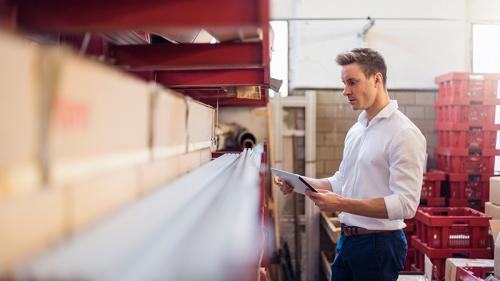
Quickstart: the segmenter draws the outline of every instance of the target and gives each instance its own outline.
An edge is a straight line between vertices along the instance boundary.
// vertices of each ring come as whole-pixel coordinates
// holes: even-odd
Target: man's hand
[[[305,190],[305,195],[309,197],[319,208],[321,211],[338,212],[344,212],[362,216],[378,218],[388,218],[387,210],[384,198],[364,199],[352,199],[343,197],[333,192],[320,189],[317,189],[318,193],[309,190]]]
[[[335,212],[344,211],[340,209],[343,198],[335,193],[326,190],[320,189],[316,190],[319,192],[313,192],[307,189],[305,191],[305,195],[309,197],[321,211]]]
[[[281,178],[282,177],[275,176],[274,179],[275,184],[278,185],[278,186],[283,194],[285,194],[285,195],[290,193],[293,192],[293,187],[289,185],[286,181]]]

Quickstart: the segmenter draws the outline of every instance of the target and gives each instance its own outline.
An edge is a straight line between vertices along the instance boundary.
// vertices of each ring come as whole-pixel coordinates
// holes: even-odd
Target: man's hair
[[[384,88],[386,87],[387,75],[387,68],[384,59],[381,54],[374,50],[369,48],[356,48],[347,52],[341,53],[336,57],[336,61],[338,65],[343,66],[355,63],[359,64],[363,72],[367,78],[379,72],[382,74]]]

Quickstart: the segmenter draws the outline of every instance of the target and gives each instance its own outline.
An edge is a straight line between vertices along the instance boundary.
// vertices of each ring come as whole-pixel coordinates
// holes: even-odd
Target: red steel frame
[[[251,43],[230,43],[208,44],[173,44],[169,43],[146,45],[113,46],[110,51],[111,56],[116,60],[115,64],[134,70],[177,70],[188,69],[192,70],[196,69],[200,70],[205,69],[253,69],[263,67],[263,58],[261,42],[253,42]]]
[[[199,0],[85,0],[52,0],[48,1],[32,0],[0,0],[0,7],[7,6],[9,11],[0,15],[0,20],[11,23],[19,29],[31,32],[52,32],[66,34],[79,34],[87,32],[104,32],[132,30],[139,31],[149,31],[180,28],[231,30],[236,32],[241,29],[254,28],[262,33],[262,41],[257,43],[226,43],[199,45],[183,44],[178,45],[156,44],[136,46],[106,48],[106,54],[114,59],[116,63],[129,70],[134,70],[133,74],[143,79],[156,81],[168,87],[175,88],[210,104],[231,105],[265,106],[269,100],[268,93],[270,83],[269,0],[217,0],[213,1]],[[219,96],[225,87],[261,86],[261,100],[254,100]],[[263,243],[266,239],[265,229],[268,222],[268,209],[266,197],[266,187],[269,175],[266,167],[261,170],[261,214],[263,231]],[[269,259],[262,243],[264,258],[260,266],[269,267]],[[267,145],[263,155],[263,166],[267,165]],[[211,90],[199,92],[201,88],[208,88]]]
[[[179,0],[110,0],[106,1],[96,0],[53,0],[49,1],[29,0],[17,0],[16,4],[18,23],[19,28],[35,31],[73,32],[114,31],[140,29],[145,30],[153,30],[167,27],[171,28],[222,27],[260,27],[262,18],[261,9],[266,8],[256,4],[254,0],[218,0],[214,1],[198,0],[191,0],[187,1]]]
[[[227,86],[241,86],[264,85],[265,82],[263,78],[264,72],[263,68],[255,70],[253,69],[233,69],[189,70],[177,70],[159,71],[157,74],[157,82],[171,88],[198,88],[220,86],[222,87]]]
[[[12,17],[18,28],[32,32],[48,32],[71,33],[121,31],[128,30],[156,30],[182,28],[190,28],[227,31],[254,28],[262,33],[262,41],[252,43],[186,44],[155,44],[135,46],[117,46],[110,49],[108,53],[117,64],[129,70],[142,71],[134,74],[148,80],[154,80],[170,88],[197,89],[201,87],[219,88],[234,86],[263,86],[262,100],[239,99],[232,97],[219,97],[219,105],[232,105],[265,106],[268,101],[268,90],[270,83],[269,0],[218,0],[214,1],[196,0],[183,1],[179,0],[111,0],[107,1],[93,0],[82,1],[78,0],[53,0],[49,1],[29,0],[12,1],[16,13]],[[200,100],[214,104],[209,97]]]

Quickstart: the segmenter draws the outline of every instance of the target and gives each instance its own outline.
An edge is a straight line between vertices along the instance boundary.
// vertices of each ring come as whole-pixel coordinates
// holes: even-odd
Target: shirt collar
[[[372,124],[374,120],[378,119],[387,118],[391,116],[398,109],[398,105],[397,100],[390,100],[388,104],[380,111],[377,114],[370,122],[370,124]],[[364,126],[366,126],[368,120],[366,111],[363,111],[358,117],[358,122],[362,124]]]

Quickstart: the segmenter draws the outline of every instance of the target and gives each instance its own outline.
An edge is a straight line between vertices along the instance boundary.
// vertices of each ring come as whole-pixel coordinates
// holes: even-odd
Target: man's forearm
[[[381,218],[388,218],[387,209],[385,203],[384,198],[367,199],[358,199],[342,198],[340,201],[340,210],[344,212],[368,217]]]

